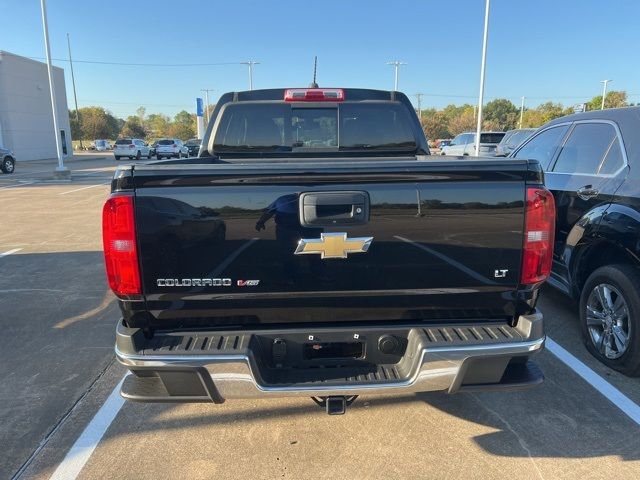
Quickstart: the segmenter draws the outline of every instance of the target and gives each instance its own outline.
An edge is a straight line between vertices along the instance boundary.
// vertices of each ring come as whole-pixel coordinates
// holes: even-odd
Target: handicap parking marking
[[[635,403],[629,398],[568,351],[553,340],[547,336],[545,344],[546,350],[550,351],[554,356],[576,373],[584,380],[611,402],[626,415],[637,424],[640,425],[640,406]]]

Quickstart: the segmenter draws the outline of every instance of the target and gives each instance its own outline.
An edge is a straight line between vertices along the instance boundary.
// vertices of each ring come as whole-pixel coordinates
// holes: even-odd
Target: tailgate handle
[[[342,191],[338,192],[313,192],[301,193],[299,201],[300,222],[302,226],[333,226],[366,224],[369,220],[369,196],[367,192],[359,191]]]

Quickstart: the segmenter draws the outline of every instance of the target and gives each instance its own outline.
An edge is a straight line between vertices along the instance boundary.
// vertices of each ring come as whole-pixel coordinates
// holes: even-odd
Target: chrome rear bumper
[[[334,368],[335,375],[314,378],[312,369],[303,380],[281,376],[282,371],[274,370],[279,376],[275,381],[260,352],[251,346],[251,334],[228,336],[226,342],[233,338],[233,347],[218,349],[219,353],[208,354],[206,338],[201,349],[195,349],[193,338],[180,337],[179,343],[192,345],[186,347],[144,349],[132,352],[131,329],[119,326],[116,353],[118,361],[134,373],[124,384],[122,391],[123,397],[137,401],[211,401],[219,403],[231,398],[258,398],[300,396],[313,397],[373,394],[399,394],[430,391],[445,391],[452,393],[467,389],[505,389],[531,386],[542,382],[542,376],[523,366],[529,357],[543,349],[545,340],[540,313],[520,317],[517,327],[485,327],[481,324],[432,327],[404,327],[408,331],[406,349],[398,363],[385,365],[371,365],[369,369],[354,375],[345,377],[339,368]],[[360,335],[367,336],[367,329],[358,329]],[[316,336],[322,336],[322,330],[314,330]],[[316,372],[326,374],[327,369],[317,369]],[[433,332],[442,333],[440,340]],[[343,330],[349,335],[353,328]]]

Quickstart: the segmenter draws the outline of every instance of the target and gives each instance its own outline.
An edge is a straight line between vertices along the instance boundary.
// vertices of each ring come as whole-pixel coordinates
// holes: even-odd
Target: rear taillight
[[[285,90],[284,97],[284,101],[306,101],[317,102],[328,101],[333,102],[340,101],[344,101],[345,97],[343,89],[311,89],[300,88],[296,89],[289,89]]]
[[[132,149],[136,146],[134,144],[130,144],[128,147],[131,149]]]
[[[523,257],[521,275],[521,284],[533,284],[545,281],[549,276],[551,269],[554,243],[555,221],[555,203],[553,195],[546,189],[541,187],[527,187],[525,215],[525,226],[523,248]]]
[[[141,286],[137,253],[134,214],[134,197],[129,195],[117,195],[108,198],[103,208],[103,243],[106,269],[109,285],[116,295],[141,295]]]
[[[178,146],[174,143],[173,145],[172,143],[172,147],[176,148],[174,147]]]

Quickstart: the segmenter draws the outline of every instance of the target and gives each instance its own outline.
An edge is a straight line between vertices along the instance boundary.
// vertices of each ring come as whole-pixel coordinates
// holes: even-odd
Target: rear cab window
[[[132,143],[132,139],[120,139],[115,142],[116,145],[129,145]]]
[[[169,140],[165,139],[166,140],[161,140],[157,142],[158,145],[167,146],[173,145],[174,143],[174,141],[173,140]]]
[[[291,152],[312,150],[333,151],[401,151],[412,152],[416,150],[417,144],[406,106],[396,102],[373,102],[332,104],[319,106],[277,102],[247,102],[227,105],[222,113],[214,140],[214,152]]]

